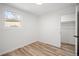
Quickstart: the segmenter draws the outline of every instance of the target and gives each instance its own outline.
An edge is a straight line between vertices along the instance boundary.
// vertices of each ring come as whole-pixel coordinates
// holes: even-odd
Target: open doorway
[[[68,15],[61,16],[61,48],[64,49],[69,52],[73,55],[75,55],[75,40],[74,36],[75,32],[75,14],[66,14]]]

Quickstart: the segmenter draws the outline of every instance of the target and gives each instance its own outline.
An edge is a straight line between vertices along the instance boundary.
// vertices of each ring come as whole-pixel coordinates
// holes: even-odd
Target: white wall
[[[61,34],[60,29],[61,31],[60,26],[61,28],[60,24],[61,22],[61,17],[62,15],[71,14],[75,14],[75,7],[74,6],[71,6],[67,7],[57,10],[53,12],[52,11],[47,13],[48,14],[45,14],[41,16],[40,17],[40,39],[39,40],[46,43],[51,44],[57,47],[60,47],[61,45]]]
[[[65,43],[74,44],[75,44],[75,38],[73,37],[75,33],[75,21],[71,21],[69,22],[62,22],[61,25],[61,42]]]
[[[3,37],[4,39],[3,33],[4,35],[3,30],[3,25],[5,25],[1,22],[2,18],[2,14],[3,10],[2,5],[0,5],[0,51],[4,50],[3,49]]]
[[[45,15],[40,18],[40,41],[50,44],[54,45],[55,46],[60,47],[60,41],[61,43],[60,38],[60,17],[52,14],[47,14],[49,15]]]
[[[37,17],[34,15],[27,12],[24,12],[15,8],[8,6],[10,7],[6,6],[2,6],[4,5],[0,6],[3,8],[3,12],[6,8],[8,8],[16,12],[20,15],[21,15],[23,19],[21,19],[22,23],[22,27],[18,28],[8,28],[6,27],[3,25],[0,24],[0,28],[2,26],[3,27],[4,26],[4,28],[2,29],[2,33],[0,30],[0,52],[3,52],[14,49],[18,47],[21,47],[22,45],[26,45],[36,41],[37,37],[36,34],[37,36],[37,32],[36,27],[37,27],[36,23]],[[1,15],[4,13],[1,13],[2,12],[0,7],[0,16],[1,18],[2,16]],[[4,37],[3,39],[2,36],[3,32],[5,34],[3,35]]]

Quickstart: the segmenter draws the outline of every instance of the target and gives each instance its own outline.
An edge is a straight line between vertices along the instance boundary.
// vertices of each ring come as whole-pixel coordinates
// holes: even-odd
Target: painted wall
[[[4,12],[7,7],[7,9],[10,9],[12,10],[20,15],[21,15],[22,19],[21,20],[22,23],[21,24],[22,24],[22,27],[19,28],[12,28],[10,27],[9,28],[4,26],[4,24],[3,25],[0,24],[0,28],[2,25],[3,28],[2,31],[0,30],[0,52],[5,52],[5,51],[11,50],[22,46],[23,45],[24,46],[24,45],[30,44],[30,43],[35,42],[37,38],[37,35],[36,34],[37,34],[37,30],[36,30],[37,25],[36,24],[37,17],[34,15],[28,12],[24,12],[24,11],[22,11],[15,8],[9,6],[3,6],[3,5],[1,6]],[[1,13],[2,12],[0,7],[0,17],[2,17],[2,14],[4,14],[4,13]],[[2,34],[3,34],[4,38],[2,38]],[[3,33],[4,33],[4,34]]]
[[[4,36],[3,33],[4,35],[3,26],[4,25],[3,22],[1,21],[2,19],[2,17],[3,13],[2,15],[3,9],[3,8],[1,4],[0,5],[0,51],[3,51],[3,40]]]
[[[50,44],[51,44],[57,47],[60,47],[60,41],[61,43],[60,36],[60,17],[52,14],[47,14],[49,15],[45,15],[40,18],[40,41]]]
[[[75,38],[73,37],[75,33],[75,21],[71,21],[69,22],[62,22],[61,25],[61,42],[65,43],[74,44],[75,44]]]
[[[75,14],[75,7],[73,6],[69,6],[55,11],[53,13],[52,11],[47,13],[48,14],[45,14],[41,16],[40,17],[40,41],[50,44],[55,45],[53,46],[60,47],[61,45],[61,30],[60,32],[61,28],[61,24],[60,26],[61,20],[61,16],[64,15],[71,14]]]

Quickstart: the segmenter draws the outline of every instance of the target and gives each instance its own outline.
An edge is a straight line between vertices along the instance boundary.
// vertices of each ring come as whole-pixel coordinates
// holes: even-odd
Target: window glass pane
[[[5,18],[12,19],[16,18],[15,17],[11,11],[5,11]]]
[[[20,27],[21,26],[20,17],[20,16],[10,11],[6,10],[5,13],[5,26],[8,27]]]
[[[21,23],[19,22],[5,22],[5,26],[8,27],[21,27]]]

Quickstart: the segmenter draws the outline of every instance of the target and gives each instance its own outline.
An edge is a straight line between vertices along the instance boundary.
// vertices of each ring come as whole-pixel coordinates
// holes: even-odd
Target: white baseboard
[[[31,42],[27,44],[24,44],[18,47],[14,48],[11,49],[3,52],[0,52],[0,56],[9,52],[11,52],[19,48],[21,48],[32,43],[37,42],[35,41],[33,42]]]

